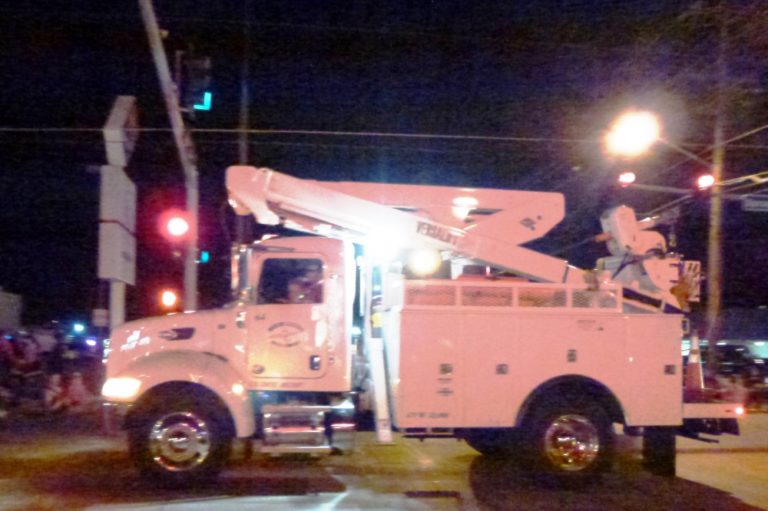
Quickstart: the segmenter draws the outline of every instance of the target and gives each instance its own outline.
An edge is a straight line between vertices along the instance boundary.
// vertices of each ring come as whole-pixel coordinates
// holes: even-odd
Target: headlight
[[[136,396],[141,385],[141,380],[130,377],[120,377],[118,378],[110,378],[103,384],[101,393],[103,397],[107,399],[128,400]]]

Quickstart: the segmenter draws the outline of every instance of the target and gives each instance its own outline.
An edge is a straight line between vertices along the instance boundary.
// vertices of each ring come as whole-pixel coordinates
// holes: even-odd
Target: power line
[[[514,143],[559,144],[567,145],[572,144],[600,145],[600,140],[596,139],[520,136],[506,136],[463,134],[415,133],[368,131],[315,130],[291,129],[255,129],[195,128],[188,131],[197,134],[217,134],[236,135],[242,133],[253,135],[295,135],[317,137],[340,137],[374,139],[396,139],[462,141]],[[103,134],[103,128],[32,127],[0,127],[0,133],[28,134],[71,133]],[[343,147],[348,148],[361,147],[349,144],[287,143],[271,142],[275,145],[299,145],[321,147]],[[128,129],[126,131],[145,133],[171,133],[171,128],[151,127]],[[752,144],[729,144],[730,149],[760,150],[768,149],[768,145]],[[226,140],[200,140],[197,142],[209,145],[216,144],[232,144]],[[768,129],[767,125],[730,139],[738,140],[762,130]],[[64,144],[87,143],[68,140],[59,139],[44,141]],[[665,170],[668,171],[692,159],[690,154],[686,158],[672,165]],[[365,148],[380,148],[387,149],[387,146],[369,146]],[[18,143],[18,141],[0,141],[0,145],[7,143]],[[703,146],[704,144],[690,143],[691,146]],[[262,145],[267,142],[250,142]],[[712,146],[700,153],[705,154]],[[423,151],[431,151],[428,147]]]
[[[259,129],[237,130],[233,129],[197,129],[193,132],[206,133],[237,133],[244,131],[250,134],[276,134],[344,137],[379,138],[431,139],[448,140],[468,140],[505,142],[576,143],[597,143],[600,141],[589,139],[581,139],[546,137],[517,137],[482,135],[460,134],[413,133],[353,131],[321,130],[309,130]]]
[[[311,130],[289,129],[249,129],[196,128],[188,130],[194,133],[211,134],[234,134],[245,133],[257,135],[301,135],[339,137],[384,138],[427,139],[492,141],[504,142],[573,143],[582,143],[595,144],[600,141],[589,139],[559,138],[553,137],[521,137],[463,134],[409,133],[366,131]],[[102,133],[102,128],[74,128],[52,127],[0,127],[0,132],[13,133],[60,133],[64,132],[77,133]],[[163,128],[148,127],[125,130],[143,133],[162,132],[171,132],[171,128]]]

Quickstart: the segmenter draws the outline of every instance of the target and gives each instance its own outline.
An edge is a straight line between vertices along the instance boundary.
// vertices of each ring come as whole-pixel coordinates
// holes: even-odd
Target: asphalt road
[[[768,414],[749,416],[743,423],[743,437],[724,437],[721,444],[703,444],[684,439],[678,440],[678,478],[661,478],[641,471],[637,439],[620,437],[621,452],[615,470],[598,483],[583,490],[565,490],[544,486],[512,463],[504,463],[478,455],[464,443],[453,440],[430,440],[423,442],[398,438],[392,446],[375,444],[372,433],[360,434],[356,452],[350,455],[319,458],[272,458],[256,455],[247,460],[237,448],[233,462],[216,486],[173,491],[157,489],[138,478],[129,463],[123,436],[102,437],[94,416],[32,416],[17,418],[0,431],[0,510],[227,510],[350,509],[457,510],[711,510],[745,511],[768,508]]]

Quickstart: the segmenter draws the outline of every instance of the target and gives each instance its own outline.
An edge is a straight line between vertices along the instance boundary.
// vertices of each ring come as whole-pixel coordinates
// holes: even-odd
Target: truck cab
[[[133,456],[139,460],[139,467],[153,476],[180,480],[198,472],[201,477],[217,472],[227,455],[231,438],[261,438],[263,452],[324,452],[349,448],[352,415],[353,303],[356,288],[354,248],[344,241],[315,237],[290,237],[268,240],[237,250],[233,258],[235,300],[218,310],[186,312],[125,323],[112,332],[107,367],[107,379],[103,390],[107,410],[128,428]]]

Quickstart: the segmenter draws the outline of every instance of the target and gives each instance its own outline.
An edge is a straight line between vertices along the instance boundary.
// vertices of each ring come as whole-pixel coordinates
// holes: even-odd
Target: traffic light
[[[618,182],[620,186],[624,187],[628,187],[636,181],[636,174],[630,171],[626,171],[621,173],[618,177]]]
[[[177,216],[173,216],[175,217],[170,218],[166,226],[169,234],[175,237],[181,237],[188,233],[189,229],[189,225],[185,218]]]
[[[181,241],[186,240],[192,228],[189,216],[185,211],[176,209],[171,209],[164,212],[160,215],[158,227],[162,236],[171,241]]]
[[[708,173],[706,173],[699,176],[696,181],[696,187],[702,191],[710,189],[715,183],[715,179],[713,175]]]
[[[212,103],[212,92],[210,88],[211,80],[211,61],[210,57],[190,57],[185,60],[185,73],[182,90],[183,90],[183,103],[186,108],[193,111],[207,111],[211,109]]]

